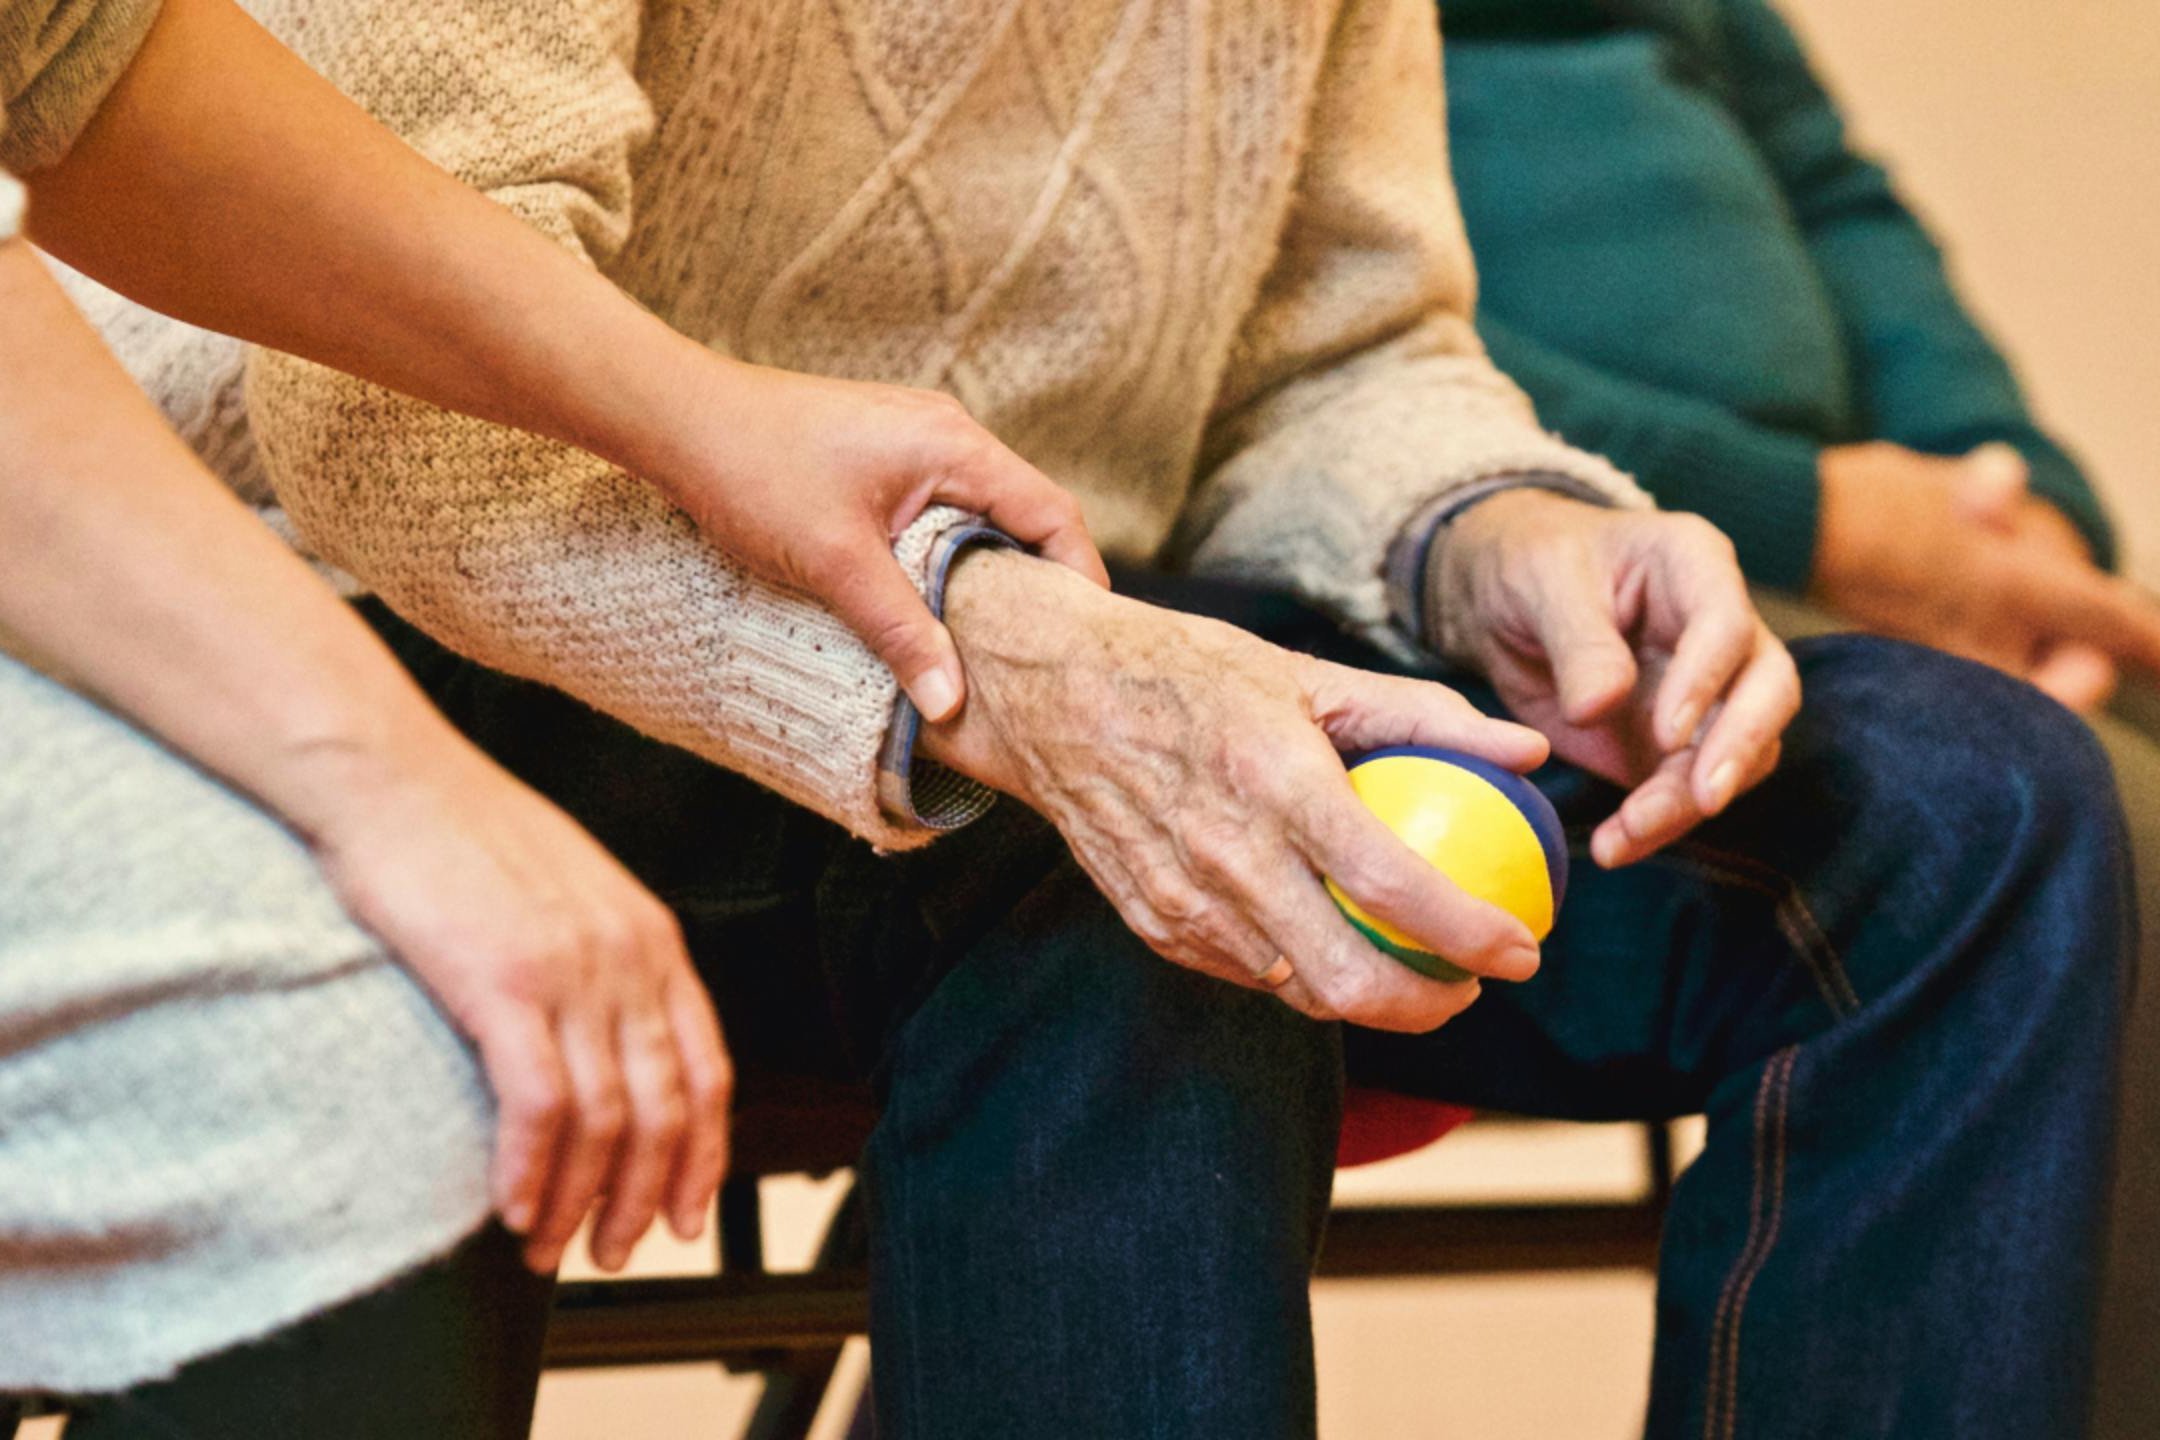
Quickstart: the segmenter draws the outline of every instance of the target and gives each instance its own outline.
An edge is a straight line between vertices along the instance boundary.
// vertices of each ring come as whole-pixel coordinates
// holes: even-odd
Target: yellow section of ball
[[[1519,918],[1541,942],[1555,922],[1552,883],[1541,844],[1530,822],[1507,796],[1480,776],[1457,766],[1420,756],[1382,756],[1352,768],[1348,779],[1361,800],[1404,842],[1466,892],[1494,904]],[[1425,948],[1391,925],[1367,914],[1329,880],[1326,885],[1335,901],[1355,923],[1403,949],[1424,952]]]

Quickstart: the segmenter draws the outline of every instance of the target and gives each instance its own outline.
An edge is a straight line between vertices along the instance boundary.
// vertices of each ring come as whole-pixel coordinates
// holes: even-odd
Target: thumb
[[[965,698],[965,674],[953,640],[884,544],[873,540],[863,547],[860,563],[839,567],[839,574],[823,587],[822,600],[887,665],[927,722],[941,722],[958,713]]]
[[[2052,647],[2042,656],[2028,677],[2031,683],[2067,707],[2081,714],[2089,714],[2099,709],[2112,696],[2119,682],[2119,671],[2112,657],[2098,647],[2076,642],[2063,642]]]
[[[1957,461],[1958,471],[1955,486],[1956,505],[1965,518],[1989,528],[2005,529],[2014,521],[2018,507],[2026,496],[2030,465],[2018,450],[2004,442],[1992,442],[1979,446]]]

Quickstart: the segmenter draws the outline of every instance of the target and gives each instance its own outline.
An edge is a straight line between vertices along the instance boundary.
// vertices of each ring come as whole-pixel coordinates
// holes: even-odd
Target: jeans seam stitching
[[[1732,1440],[1737,1426],[1740,1333],[1749,1292],[1767,1263],[1781,1230],[1788,1148],[1787,1121],[1792,1078],[1799,1055],[1798,1045],[1784,1051],[1774,1125],[1775,1141],[1771,1208],[1764,1241],[1740,1286],[1732,1313],[1726,1355],[1724,1440]]]
[[[1730,1440],[1732,1424],[1720,1425],[1721,1412],[1725,1411],[1722,1377],[1728,1345],[1737,1347],[1737,1305],[1744,1305],[1746,1286],[1751,1283],[1759,1246],[1766,1256],[1769,1241],[1763,1240],[1765,1217],[1772,1212],[1765,1198],[1765,1144],[1769,1131],[1770,1097],[1780,1089],[1781,1076],[1789,1072],[1788,1060],[1797,1054],[1797,1046],[1791,1046],[1771,1057],[1758,1084],[1753,1123],[1753,1181],[1750,1193],[1750,1220],[1746,1239],[1721,1289],[1713,1319],[1706,1373],[1708,1377],[1703,1433],[1706,1440],[1719,1440],[1721,1433]],[[1777,1165],[1780,1203],[1782,1199],[1782,1154]],[[1775,1222],[1770,1226],[1770,1238],[1774,1240]],[[1728,1315],[1732,1318],[1728,1343]],[[1779,1123],[1780,1146],[1784,1131]],[[1736,1358],[1731,1368],[1737,1374]]]
[[[1859,1011],[1862,1005],[1838,950],[1812,912],[1796,882],[1779,871],[1751,859],[1696,842],[1683,842],[1671,860],[1712,878],[1761,893],[1774,901],[1774,914],[1780,933],[1801,959],[1833,1013],[1848,1016]]]

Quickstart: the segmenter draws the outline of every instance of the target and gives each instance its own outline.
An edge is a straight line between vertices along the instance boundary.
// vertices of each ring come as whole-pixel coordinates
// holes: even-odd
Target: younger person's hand
[[[427,988],[478,1050],[498,1106],[498,1141],[490,1178],[495,1207],[509,1228],[524,1235],[527,1263],[552,1272],[586,1214],[598,1210],[590,1246],[598,1265],[618,1270],[659,1212],[685,1240],[698,1234],[726,1167],[732,1073],[715,1014],[670,912],[567,816],[463,745],[450,743],[428,757],[401,757],[390,770],[344,758],[333,762],[331,818],[309,837],[343,902]]]
[[[1076,501],[977,423],[957,400],[940,392],[832,379],[724,361],[729,376],[711,401],[710,448],[668,468],[672,477],[649,473],[718,545],[764,578],[807,593],[824,603],[888,665],[926,719],[935,723],[958,713],[966,694],[963,668],[953,642],[892,556],[892,541],[929,506],[942,503],[982,514],[1005,534],[1103,587],[1109,583]]]
[[[2026,493],[2026,462],[2008,446],[1988,444],[1959,459],[1926,455],[1884,442],[1826,449],[1821,459],[1822,502],[1813,591],[1825,604],[1872,630],[1928,644],[2025,678],[2074,710],[2096,709],[2112,693],[2121,664],[2160,672],[2160,609],[2129,584],[2095,567],[2084,542],[2057,509]]]

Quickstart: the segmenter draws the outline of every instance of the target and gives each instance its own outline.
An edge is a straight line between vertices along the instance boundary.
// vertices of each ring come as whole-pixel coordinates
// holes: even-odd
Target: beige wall
[[[2160,2],[2140,0],[1782,0],[1843,97],[1864,141],[1885,156],[1949,248],[1976,307],[2017,361],[2044,417],[2087,459],[2118,513],[2138,576],[2160,589],[2160,264]]]

